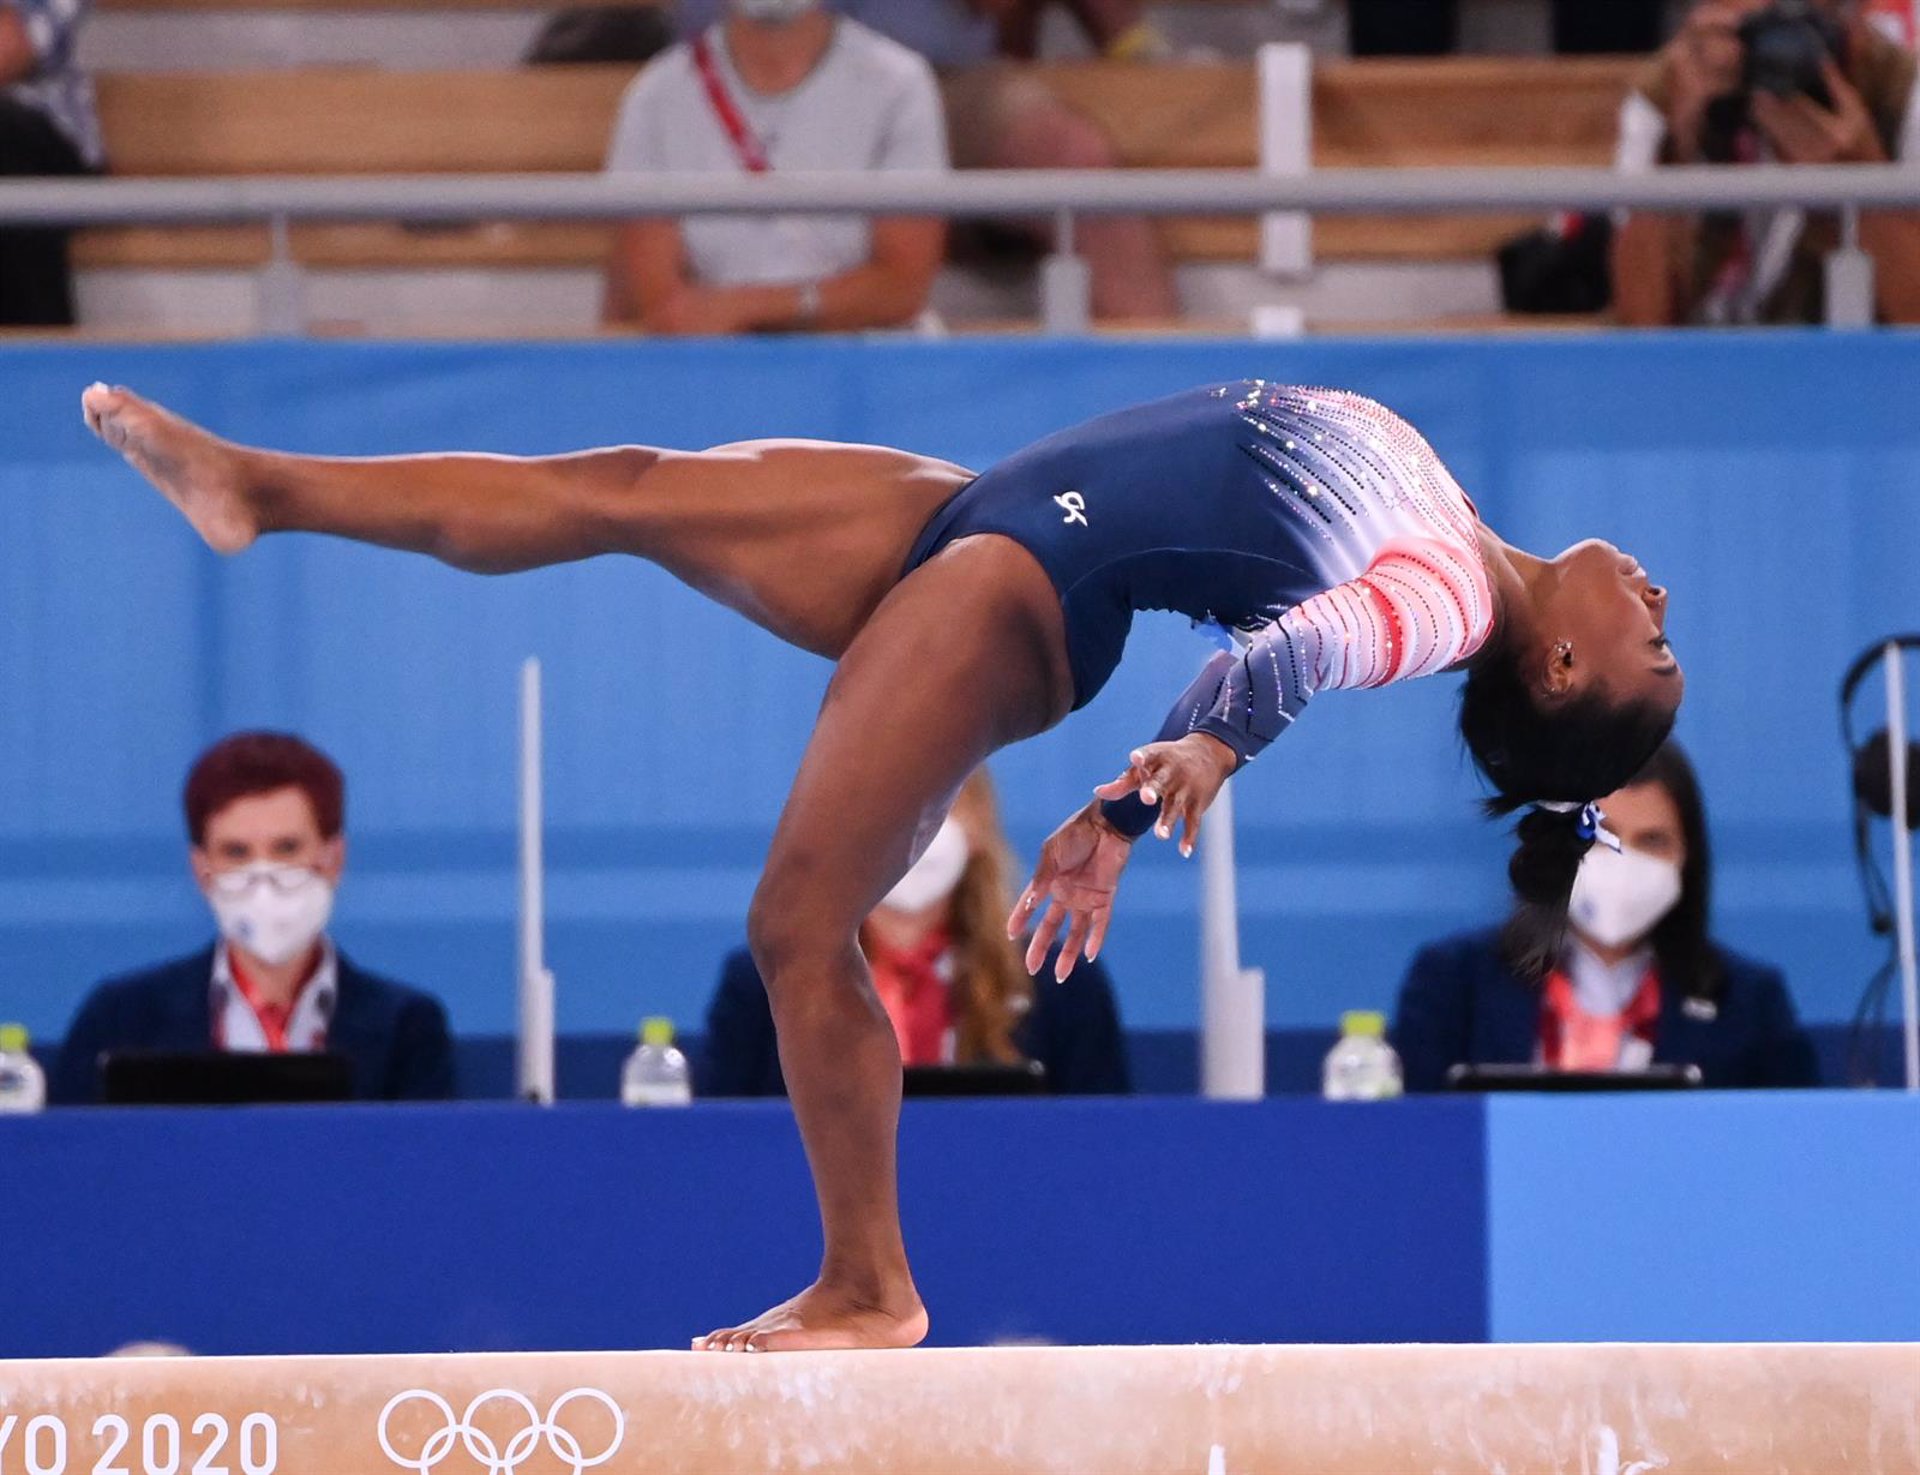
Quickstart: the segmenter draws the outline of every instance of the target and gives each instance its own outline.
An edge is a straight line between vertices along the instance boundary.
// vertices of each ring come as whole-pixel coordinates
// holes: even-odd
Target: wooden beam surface
[[[587,1469],[667,1475],[724,1472],[830,1475],[1446,1475],[1920,1475],[1920,1348],[1895,1345],[1028,1348],[750,1356],[632,1353],[54,1361],[0,1364],[0,1459],[27,1471],[230,1469],[244,1475],[581,1475]]]

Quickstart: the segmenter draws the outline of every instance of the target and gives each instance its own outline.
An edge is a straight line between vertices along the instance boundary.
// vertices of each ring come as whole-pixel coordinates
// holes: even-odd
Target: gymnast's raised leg
[[[744,442],[695,453],[628,445],[544,458],[465,454],[338,458],[289,455],[229,443],[126,390],[96,384],[82,396],[86,423],[167,496],[215,551],[237,554],[263,534],[284,531],[324,533],[433,556],[468,571],[498,574],[615,553],[643,557],[798,647],[836,659],[896,580],[918,534],[932,515],[970,476],[962,467],[890,448],[788,440]]]
[[[786,639],[839,661],[752,905],[748,934],[772,1002],[784,1072],[814,1176],[825,1237],[822,1268],[815,1284],[753,1321],[698,1339],[714,1351],[910,1345],[925,1336],[926,1316],[909,1271],[899,1224],[894,1156],[901,1080],[898,1048],[856,942],[861,921],[905,869],[968,773],[995,749],[1053,725],[1068,709],[1073,694],[1058,594],[1027,550],[996,534],[960,539],[902,581],[899,575],[921,526],[967,476],[959,467],[879,448],[767,441],[700,454],[625,448],[534,460],[477,455],[346,460],[286,456],[233,446],[124,391],[95,387],[85,395],[87,421],[169,497],[214,547],[236,552],[264,532],[303,529],[429,553],[463,567],[499,572],[620,551],[646,557]]]

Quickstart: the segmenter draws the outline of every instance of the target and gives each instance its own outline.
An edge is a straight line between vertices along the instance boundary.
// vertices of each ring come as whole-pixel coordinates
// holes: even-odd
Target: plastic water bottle
[[[40,1111],[45,1106],[46,1086],[44,1072],[28,1052],[29,1034],[20,1024],[0,1024],[0,1114],[26,1114]]]
[[[691,1104],[692,1096],[689,1067],[685,1056],[674,1044],[674,1029],[670,1019],[656,1017],[643,1020],[639,1044],[626,1061],[622,1074],[621,1099],[625,1106],[685,1106]]]
[[[1323,1070],[1323,1096],[1330,1101],[1375,1101],[1400,1097],[1403,1089],[1402,1067],[1397,1055],[1385,1038],[1386,1020],[1382,1013],[1367,1011],[1352,1011],[1341,1015],[1341,1038],[1325,1059]]]

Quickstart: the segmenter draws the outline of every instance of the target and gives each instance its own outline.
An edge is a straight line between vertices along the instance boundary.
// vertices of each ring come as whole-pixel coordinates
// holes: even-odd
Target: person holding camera
[[[1625,172],[1667,164],[1804,164],[1880,163],[1920,156],[1920,120],[1914,107],[1915,57],[1866,22],[1854,0],[1698,0],[1675,39],[1659,53],[1623,104],[1616,163]],[[1613,294],[1617,319],[1627,325],[1810,323],[1824,318],[1824,259],[1841,240],[1838,220],[1794,208],[1692,215],[1630,214],[1619,224],[1612,253]],[[1920,322],[1920,217],[1908,212],[1862,212],[1859,243],[1874,258],[1876,313],[1886,322]]]

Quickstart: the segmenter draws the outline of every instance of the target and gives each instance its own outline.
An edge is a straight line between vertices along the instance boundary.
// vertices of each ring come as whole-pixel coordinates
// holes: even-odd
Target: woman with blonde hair
[[[1003,832],[993,783],[983,767],[968,779],[948,818],[919,860],[862,925],[859,941],[907,1065],[1035,1062],[1043,1065],[1048,1091],[1066,1094],[1116,1094],[1131,1089],[1110,978],[1102,963],[1081,961],[1063,983],[1031,979],[1021,961],[1021,945],[1007,938],[1005,927],[1016,866]],[[749,949],[742,947],[727,957],[709,1011],[699,1081],[702,1094],[727,1097],[783,1094],[772,1011]]]

